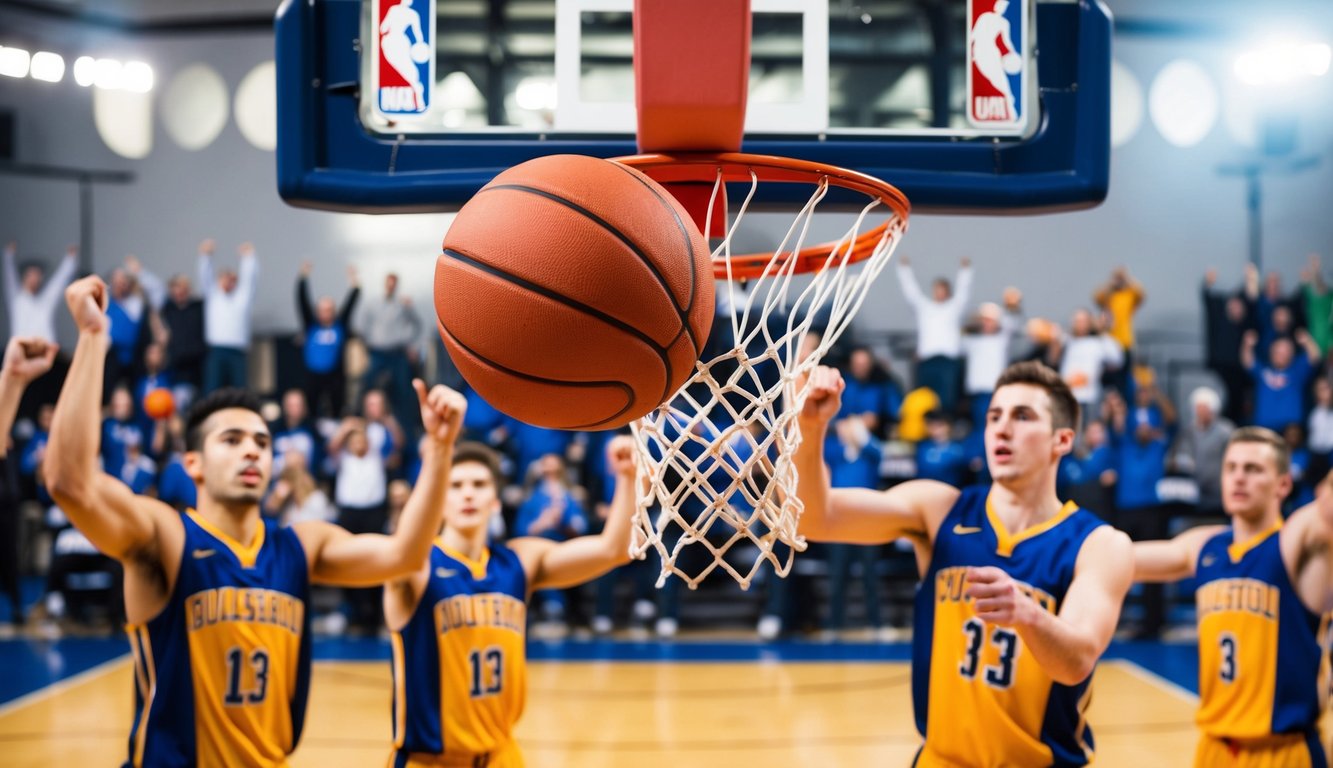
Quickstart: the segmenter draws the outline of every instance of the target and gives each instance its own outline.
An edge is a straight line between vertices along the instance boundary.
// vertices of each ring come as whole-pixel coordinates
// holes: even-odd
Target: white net
[[[802,438],[797,416],[805,400],[807,376],[850,323],[866,298],[869,287],[887,264],[906,227],[906,218],[887,210],[885,226],[865,230],[868,215],[889,207],[873,196],[860,210],[850,228],[830,247],[805,249],[814,213],[836,182],[824,175],[778,246],[760,270],[749,255],[744,269],[733,270],[732,240],[760,182],[752,169],[749,191],[712,254],[720,275],[725,265],[727,279],[718,294],[719,315],[730,318],[715,325],[709,348],[726,347],[725,351],[698,361],[693,375],[672,399],[634,423],[640,484],[634,520],[633,556],[643,559],[651,548],[661,556],[660,588],[673,573],[693,588],[720,567],[747,589],[768,562],[779,578],[789,574],[795,553],[807,547],[796,528],[804,504],[796,494],[797,473],[793,458]],[[719,168],[708,210],[707,233],[716,212],[726,218],[723,174]],[[730,339],[715,338],[729,329]]]

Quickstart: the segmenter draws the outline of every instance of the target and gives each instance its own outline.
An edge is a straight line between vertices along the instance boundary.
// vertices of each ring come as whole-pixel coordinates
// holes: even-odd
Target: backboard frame
[[[571,153],[608,157],[636,154],[634,137],[587,134],[464,134],[424,137],[407,134],[376,135],[364,128],[359,117],[363,0],[285,0],[275,24],[278,104],[278,184],[281,197],[294,206],[350,212],[395,213],[456,210],[499,172],[515,164],[546,154]],[[857,170],[888,181],[908,195],[916,212],[1027,213],[1088,208],[1104,200],[1109,179],[1111,14],[1099,0],[1062,1],[1036,4],[1037,82],[1041,107],[1037,126],[1027,137],[974,139],[888,136],[856,137],[831,132],[817,137],[770,135],[747,136],[741,151],[793,157]],[[802,204],[796,192],[775,184],[760,203],[781,208]]]

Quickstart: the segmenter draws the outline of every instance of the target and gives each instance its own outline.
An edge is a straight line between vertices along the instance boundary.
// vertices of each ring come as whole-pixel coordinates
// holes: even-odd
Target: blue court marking
[[[680,640],[674,642],[572,639],[560,641],[530,640],[527,657],[534,661],[610,661],[635,663],[784,662],[908,662],[911,655],[910,643],[846,643],[791,640],[771,643],[753,641],[711,642]],[[129,653],[125,637],[65,639],[53,642],[22,640],[0,641],[0,703],[8,702]],[[1192,644],[1167,644],[1151,642],[1113,643],[1104,658],[1127,660],[1187,690],[1197,693],[1197,648]],[[375,638],[315,638],[312,648],[315,661],[386,661],[391,657],[388,643]]]

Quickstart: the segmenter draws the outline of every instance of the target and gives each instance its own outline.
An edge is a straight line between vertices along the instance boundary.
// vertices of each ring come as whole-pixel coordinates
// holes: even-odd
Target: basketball
[[[1023,62],[1021,55],[1011,52],[1006,54],[1002,58],[1002,66],[1006,74],[1012,75],[1017,74],[1021,71]]]
[[[426,43],[419,42],[412,45],[410,49],[410,56],[413,62],[420,64],[428,61],[432,54],[431,46]]]
[[[446,235],[436,268],[434,294],[439,330],[453,362],[470,385],[494,407],[528,424],[561,429],[612,429],[640,417],[671,396],[689,376],[709,335],[714,311],[714,285],[709,247],[696,225],[672,195],[642,173],[610,161],[578,155],[553,155],[525,162],[501,173],[462,208]]]
[[[155,420],[168,418],[174,413],[175,407],[174,397],[169,389],[163,388],[156,388],[145,394],[143,401],[143,409],[146,415]]]

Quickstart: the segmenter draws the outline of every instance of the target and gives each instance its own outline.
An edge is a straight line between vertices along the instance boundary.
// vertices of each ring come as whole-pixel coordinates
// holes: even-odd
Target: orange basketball
[[[174,397],[169,389],[163,388],[156,388],[146,393],[143,400],[143,408],[146,415],[155,420],[168,418],[174,413],[175,407]]]
[[[713,277],[708,244],[688,214],[669,192],[640,172],[614,162],[578,155],[555,155],[529,161],[502,172],[461,209],[445,237],[436,268],[434,296],[440,333],[455,365],[473,388],[498,409],[526,423],[560,429],[611,429],[640,417],[671,396],[687,379],[709,335],[714,309]]]

